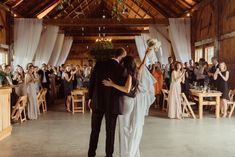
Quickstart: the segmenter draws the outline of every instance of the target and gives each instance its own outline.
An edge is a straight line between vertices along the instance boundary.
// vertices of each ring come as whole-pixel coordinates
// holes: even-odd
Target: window
[[[201,48],[199,48],[195,50],[195,62],[198,62],[200,58],[203,58],[203,49]]]
[[[214,46],[209,46],[211,47],[206,47],[205,50],[205,60],[209,63],[207,64],[212,64],[211,59],[213,56],[214,58]]]
[[[0,64],[7,63],[8,63],[8,57],[7,59],[8,55],[7,57],[7,52],[3,51],[0,50]]]

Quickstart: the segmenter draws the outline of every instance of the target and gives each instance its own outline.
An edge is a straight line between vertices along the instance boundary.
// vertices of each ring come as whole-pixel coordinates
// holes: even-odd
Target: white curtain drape
[[[61,51],[63,46],[64,40],[64,36],[65,38],[64,34],[58,34],[57,37],[56,41],[54,45],[53,51],[52,52],[48,63],[53,66],[56,66],[56,64],[60,56]]]
[[[64,64],[71,49],[71,48],[73,41],[73,37],[67,36],[69,37],[65,37],[64,40],[63,46],[58,60],[56,65],[59,66],[62,64]]]
[[[189,61],[191,58],[191,38],[190,33],[191,29],[190,19],[188,18],[171,18],[169,19],[170,27],[169,25],[169,30],[171,41],[175,56],[178,61],[185,62]]]
[[[36,50],[38,46],[42,30],[42,20],[34,19],[33,19],[18,18],[14,19],[14,58],[13,65],[15,66],[19,64],[20,65],[25,68],[27,64],[28,63],[32,62],[34,56],[36,52]]]
[[[156,38],[157,40],[161,42],[161,46],[157,53],[156,53],[158,61],[159,61],[163,64],[167,64],[168,62],[168,57],[171,56],[171,44],[168,31],[168,28],[163,26],[154,25],[150,25],[149,29],[150,35],[152,38]]]
[[[151,38],[149,34],[145,33],[142,33],[141,36],[135,36],[135,41],[138,53],[141,60],[143,60],[145,53],[145,52],[147,48],[147,40]],[[147,59],[146,63],[147,65],[152,64],[156,62],[157,62],[157,57],[155,52],[154,51],[153,49],[152,52],[153,53],[150,53]]]
[[[59,27],[57,26],[46,26],[42,33],[41,37],[36,53],[35,60],[35,64],[36,66],[40,66],[43,62],[44,63],[48,64],[48,62],[52,53],[57,37],[59,29]]]

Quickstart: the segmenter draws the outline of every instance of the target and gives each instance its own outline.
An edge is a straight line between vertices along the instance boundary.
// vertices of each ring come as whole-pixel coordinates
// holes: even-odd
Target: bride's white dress
[[[155,80],[147,68],[144,68],[142,74],[138,88],[137,93],[135,98],[124,96],[120,99],[121,103],[120,103],[123,109],[123,115],[119,115],[118,119],[119,123],[119,131],[120,135],[119,137],[120,147],[119,145],[120,153],[120,157],[140,157],[139,145],[141,140],[143,130],[144,120],[145,116],[149,113],[149,108],[154,101],[155,100],[154,91],[154,84]]]

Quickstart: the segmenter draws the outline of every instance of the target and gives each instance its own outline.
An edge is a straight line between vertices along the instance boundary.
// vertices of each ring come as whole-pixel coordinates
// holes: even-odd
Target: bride
[[[127,94],[121,98],[120,101],[122,113],[123,114],[118,116],[119,125],[120,157],[140,157],[139,145],[141,140],[143,130],[144,120],[145,115],[148,114],[149,107],[153,103],[155,98],[154,95],[154,83],[155,81],[151,74],[145,66],[145,63],[149,54],[152,49],[148,48],[145,53],[144,58],[139,68],[137,68],[136,64],[132,56],[128,56],[123,59],[122,64],[125,70],[127,77],[126,81],[125,86],[120,86],[116,84],[111,80],[104,80],[103,83],[106,86],[115,88]]]

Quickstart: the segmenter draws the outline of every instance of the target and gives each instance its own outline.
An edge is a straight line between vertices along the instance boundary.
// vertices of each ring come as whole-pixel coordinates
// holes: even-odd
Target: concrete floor
[[[144,132],[141,144],[141,156],[144,157],[220,157],[235,157],[235,118],[227,119],[215,119],[213,115],[206,115],[203,120],[184,119],[184,120],[168,120],[163,113],[152,111],[150,116],[146,118],[146,123],[144,127]],[[0,142],[0,157],[87,157],[87,153],[90,129],[90,113],[73,115],[69,113],[64,112],[63,105],[58,105],[56,110],[52,109],[45,114],[41,115],[38,120],[28,121],[22,124],[14,124],[12,135]],[[97,153],[97,157],[104,157],[104,141],[105,133],[103,124]],[[113,156],[118,157],[118,134],[116,134],[115,155]]]

